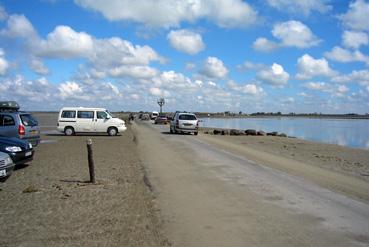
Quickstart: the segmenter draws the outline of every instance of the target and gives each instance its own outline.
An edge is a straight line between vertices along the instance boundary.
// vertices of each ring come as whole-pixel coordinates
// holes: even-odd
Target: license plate
[[[6,176],[6,170],[0,170],[0,177]]]
[[[184,123],[184,126],[192,126],[192,124],[186,123]]]
[[[37,135],[38,133],[38,131],[36,130],[31,130],[30,133],[32,135]]]
[[[25,156],[29,156],[32,155],[32,152],[27,152],[26,151]]]

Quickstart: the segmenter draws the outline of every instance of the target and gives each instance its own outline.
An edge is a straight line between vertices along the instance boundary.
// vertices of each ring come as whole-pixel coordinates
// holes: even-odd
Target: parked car
[[[12,160],[15,165],[19,165],[27,163],[33,160],[34,152],[34,150],[32,144],[27,141],[23,140],[13,137],[8,137],[0,136],[0,151],[8,154]]]
[[[157,116],[154,122],[156,124],[166,124],[168,123],[168,119],[166,115],[161,115]]]
[[[0,135],[5,136],[11,137],[15,137],[20,139],[29,141],[33,146],[37,146],[40,142],[40,130],[38,124],[38,122],[29,112],[19,111],[19,106],[16,102],[12,101],[4,101],[0,103]]]
[[[158,117],[159,113],[156,111],[153,111],[151,114],[150,118],[152,119],[150,120],[154,120]]]
[[[9,155],[3,152],[0,152],[0,177],[1,179],[7,177],[11,175],[14,169],[15,164],[14,164],[12,160],[9,156]]]
[[[184,112],[176,112],[176,113],[173,118],[173,119],[170,123],[170,133],[194,133],[194,135],[197,135],[198,133],[199,122],[195,114]]]
[[[60,110],[58,120],[57,126],[57,130],[63,133],[68,136],[74,135],[76,133],[106,133],[111,136],[114,136],[121,132],[125,132],[126,128],[124,120],[119,119],[107,110],[103,108],[94,108],[72,107],[65,107]]]

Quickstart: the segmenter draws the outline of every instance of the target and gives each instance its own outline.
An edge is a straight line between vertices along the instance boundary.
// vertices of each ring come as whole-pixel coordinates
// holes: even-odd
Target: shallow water
[[[206,127],[245,129],[249,129],[262,130],[266,132],[271,132],[276,131],[287,134],[287,135],[318,142],[336,144],[356,148],[369,149],[369,120],[364,119],[330,119],[302,118],[281,117],[279,118],[202,118],[201,126]]]

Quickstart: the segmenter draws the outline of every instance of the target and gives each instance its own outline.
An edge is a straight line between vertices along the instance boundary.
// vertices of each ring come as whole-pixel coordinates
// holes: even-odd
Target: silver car
[[[173,119],[170,123],[170,133],[194,133],[194,135],[198,135],[199,121],[195,114],[183,112],[176,112],[176,113],[173,118]]]
[[[15,164],[14,164],[12,160],[7,153],[0,152],[0,179],[2,179],[11,175],[14,169]]]
[[[25,140],[29,141],[33,146],[37,146],[40,142],[40,130],[38,124],[38,122],[29,112],[19,111],[19,106],[16,102],[12,101],[5,101],[0,103],[0,135],[10,137],[14,137]]]

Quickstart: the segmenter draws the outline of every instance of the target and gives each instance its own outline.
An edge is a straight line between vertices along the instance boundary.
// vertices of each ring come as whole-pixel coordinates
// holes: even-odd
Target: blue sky
[[[0,1],[0,100],[17,100],[25,110],[57,110],[64,106],[93,106],[106,107],[113,111],[158,110],[156,100],[161,97],[166,98],[165,111],[181,110],[218,112],[227,111],[251,113],[259,111],[276,112],[369,113],[369,21],[369,0],[342,1],[318,0],[257,0],[253,1],[231,0],[109,0],[55,0],[23,1]]]

